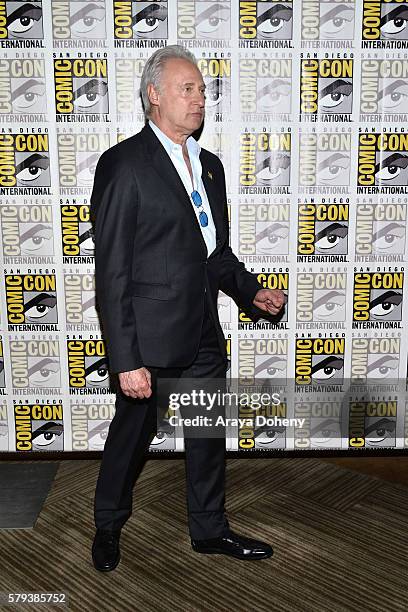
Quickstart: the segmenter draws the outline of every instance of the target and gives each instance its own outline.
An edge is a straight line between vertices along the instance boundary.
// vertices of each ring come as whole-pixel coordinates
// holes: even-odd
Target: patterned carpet
[[[34,529],[0,531],[1,567],[1,591],[67,592],[70,609],[75,611],[212,612],[286,611],[295,612],[407,611],[408,546],[408,488],[312,459],[267,459],[229,459],[228,464],[228,506],[230,523],[237,531],[272,542],[276,553],[270,560],[245,562],[221,556],[207,556],[194,553],[189,546],[184,501],[184,466],[182,460],[148,461],[136,486],[137,496],[133,515],[123,530],[121,540],[122,561],[114,572],[100,575],[92,566],[90,549],[94,533],[93,518],[93,496],[99,461],[61,461],[55,482]],[[26,606],[6,609],[47,610],[49,606]]]

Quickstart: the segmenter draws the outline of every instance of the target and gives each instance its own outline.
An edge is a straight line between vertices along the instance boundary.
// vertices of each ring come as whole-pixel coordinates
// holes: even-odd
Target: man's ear
[[[151,105],[156,106],[159,104],[159,93],[152,83],[149,83],[147,87],[147,92],[149,100]]]

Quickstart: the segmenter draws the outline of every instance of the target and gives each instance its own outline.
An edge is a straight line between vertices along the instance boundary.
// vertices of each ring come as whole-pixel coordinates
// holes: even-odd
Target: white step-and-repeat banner
[[[0,451],[102,451],[114,409],[104,345],[95,311],[93,237],[89,216],[89,201],[97,159],[103,150],[140,130],[144,121],[139,95],[140,78],[146,59],[155,49],[178,42],[194,52],[207,85],[207,112],[201,144],[220,156],[226,168],[232,245],[237,255],[267,288],[281,288],[288,296],[286,312],[279,321],[253,322],[221,293],[218,306],[231,361],[230,378],[246,383],[289,381],[279,406],[259,409],[265,417],[276,417],[274,424],[253,428],[239,424],[228,432],[228,450],[408,447],[405,384],[407,368],[406,235],[408,160],[408,2],[380,0],[341,1],[309,0],[284,1],[100,0],[0,1],[0,82],[1,306]],[[150,448],[182,450],[182,441],[165,420]],[[291,425],[293,418],[302,419],[302,426]]]

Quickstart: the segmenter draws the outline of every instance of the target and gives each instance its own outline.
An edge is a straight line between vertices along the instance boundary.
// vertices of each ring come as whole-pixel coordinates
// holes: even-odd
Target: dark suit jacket
[[[97,165],[91,201],[91,218],[94,224],[96,295],[104,337],[107,342],[110,372],[129,371],[143,366],[174,367],[190,365],[197,353],[201,331],[206,287],[209,293],[211,311],[217,322],[217,331],[225,358],[225,344],[217,313],[217,297],[219,288],[230,296],[251,314],[262,313],[251,304],[255,294],[262,286],[236,257],[229,246],[229,230],[224,170],[219,158],[205,149],[201,149],[202,176],[216,228],[216,250],[207,258],[206,246],[188,194],[166,151],[150,127],[146,125],[139,133],[112,147],[102,154]]]

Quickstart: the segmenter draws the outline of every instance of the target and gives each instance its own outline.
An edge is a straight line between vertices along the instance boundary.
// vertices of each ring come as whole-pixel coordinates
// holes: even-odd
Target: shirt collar
[[[165,149],[170,157],[174,150],[178,150],[182,147],[170,139],[153,121],[149,119],[149,125],[156,135]],[[201,148],[198,142],[191,136],[189,136],[186,141],[188,152],[193,156],[199,156]]]

